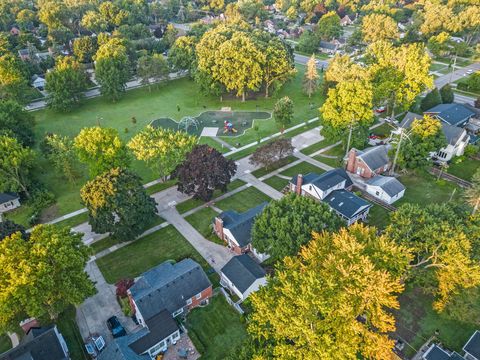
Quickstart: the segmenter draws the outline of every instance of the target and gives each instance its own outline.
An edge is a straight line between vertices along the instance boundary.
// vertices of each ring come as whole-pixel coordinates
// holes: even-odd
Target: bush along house
[[[216,216],[213,221],[213,225],[214,231],[219,238],[222,239],[233,252],[238,255],[246,253],[251,251],[254,256],[261,262],[265,260],[270,256],[258,252],[251,246],[251,232],[254,222],[255,217],[260,214],[268,203],[265,202],[241,214],[233,210],[225,211]]]
[[[322,174],[310,173],[304,176],[299,174],[290,180],[290,191],[294,192],[302,196],[308,196],[325,203],[349,225],[361,220],[366,220],[370,209],[372,205],[368,202],[349,191],[353,187],[353,183],[344,169],[338,168],[326,172]]]

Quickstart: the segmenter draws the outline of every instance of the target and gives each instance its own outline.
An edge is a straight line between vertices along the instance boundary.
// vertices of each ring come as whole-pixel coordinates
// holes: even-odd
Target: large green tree
[[[56,170],[62,174],[70,182],[74,184],[78,176],[77,163],[77,156],[72,139],[66,136],[62,136],[55,134],[49,134],[44,138],[45,146],[48,150],[46,156],[53,165]]]
[[[31,146],[34,142],[34,134],[33,130],[35,123],[33,115],[25,110],[20,104],[13,100],[0,100],[0,133],[8,134],[16,138],[19,142],[25,146]]]
[[[34,152],[29,148],[22,146],[17,139],[4,135],[0,135],[0,191],[24,192],[27,197],[31,196],[28,189],[31,181],[30,174],[34,161]]]
[[[252,244],[255,249],[262,253],[266,253],[270,255],[272,261],[279,261],[288,256],[294,256],[299,252],[300,248],[308,243],[311,239],[312,231],[319,232],[324,230],[329,231],[337,231],[343,223],[341,220],[326,204],[319,202],[307,197],[290,194],[277,201],[271,202],[255,220],[252,232]]]
[[[287,257],[270,280],[268,285],[250,296],[253,309],[248,328],[249,332],[259,344],[259,358],[298,359],[326,359],[339,360],[364,358],[382,360],[390,358],[394,343],[387,334],[395,330],[395,321],[390,309],[398,309],[399,305],[396,297],[403,289],[401,282],[401,274],[409,260],[404,247],[397,245],[383,236],[377,236],[375,228],[369,228],[356,224],[347,229],[343,228],[337,233],[314,233],[313,238],[300,252],[297,257]]]
[[[77,152],[80,161],[88,165],[91,178],[116,167],[127,167],[130,161],[129,155],[125,145],[120,138],[117,130],[110,128],[92,127],[92,128],[83,128],[74,140],[74,146]]]
[[[329,41],[333,39],[339,38],[342,34],[343,30],[340,22],[340,18],[335,11],[330,11],[321,17],[318,22],[316,31],[322,40],[326,40]]]
[[[468,203],[472,206],[473,210],[473,214],[475,214],[479,208],[480,206],[480,167],[473,175],[471,180],[472,186],[465,191],[465,196]]]
[[[147,226],[151,224],[156,215],[156,205],[154,199],[149,196],[146,192],[139,176],[127,170],[119,168],[113,168],[88,182],[83,186],[80,193],[83,203],[89,211],[89,222],[94,232],[101,233],[109,233],[116,238],[122,241],[129,241],[133,240],[145,230]]]
[[[95,293],[94,285],[85,272],[85,267],[89,257],[89,250],[82,242],[81,235],[72,233],[69,228],[52,225],[38,225],[31,232],[27,242],[19,231],[0,241],[0,265],[2,269],[0,277],[0,326],[3,330],[15,328],[20,320],[30,317],[35,317],[39,319],[57,320],[59,314],[70,306],[80,304],[88,297]]]
[[[293,106],[293,102],[287,95],[277,101],[274,106],[273,113],[273,117],[278,126],[282,132],[290,125],[293,119],[294,110]]]
[[[307,94],[309,98],[313,95],[318,88],[319,84],[319,76],[317,71],[316,60],[313,54],[309,60],[308,59],[306,70],[304,75],[303,84],[303,91]]]
[[[399,38],[399,32],[397,24],[393,18],[387,15],[374,13],[365,16],[362,20],[362,25],[361,29],[364,41],[368,43],[372,43],[377,41],[386,40],[390,41],[395,40]]]
[[[26,233],[25,231],[25,227],[12,221],[8,219],[2,219],[2,221],[0,221],[0,241],[9,236],[17,232],[19,232],[25,237]]]
[[[167,79],[170,71],[167,61],[161,54],[154,54],[150,56],[148,55],[141,57],[138,61],[137,75],[140,77],[142,84],[148,85],[150,91],[151,89],[151,83],[157,83],[163,79]]]
[[[88,63],[92,62],[94,56],[97,50],[97,42],[95,37],[89,36],[85,36],[77,38],[73,41],[73,52],[78,61],[82,63]]]
[[[0,56],[0,99],[14,99],[18,101],[24,99],[24,93],[27,87],[27,83],[25,75],[22,69],[22,65],[18,59],[11,54]]]

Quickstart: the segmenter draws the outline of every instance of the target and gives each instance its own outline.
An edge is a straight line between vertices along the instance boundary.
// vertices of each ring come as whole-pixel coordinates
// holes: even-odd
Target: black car
[[[117,317],[115,316],[111,316],[107,321],[107,325],[113,336],[115,338],[121,337],[126,335],[126,331],[119,321]]]

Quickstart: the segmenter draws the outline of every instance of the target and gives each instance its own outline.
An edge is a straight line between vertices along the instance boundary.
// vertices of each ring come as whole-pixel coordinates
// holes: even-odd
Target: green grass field
[[[186,324],[190,337],[198,351],[202,354],[202,359],[211,360],[219,360],[223,359],[245,339],[247,335],[245,327],[241,320],[240,316],[226,301],[222,295],[217,295],[211,299],[210,304],[206,307],[194,309],[187,317]]]
[[[225,245],[225,243],[213,233],[212,223],[214,218],[217,214],[213,209],[209,208],[204,208],[184,218],[206,239],[221,245]]]
[[[320,173],[326,172],[322,169],[321,169],[314,165],[307,162],[302,162],[290,168],[289,168],[281,173],[281,175],[292,177],[299,174],[303,174],[304,175],[312,172],[313,173],[322,174]]]
[[[289,182],[289,180],[281,178],[277,176],[272,176],[264,181],[266,184],[270,186],[279,191],[283,190],[288,184]]]
[[[458,163],[450,163],[447,172],[460,178],[470,181],[475,172],[480,168],[480,161],[478,160],[468,158]]]
[[[0,354],[7,351],[11,349],[12,345],[10,339],[7,335],[1,335],[0,338]]]
[[[72,360],[85,360],[90,359],[85,352],[84,344],[76,322],[75,316],[76,312],[75,307],[71,306],[64,312],[60,315],[56,323],[59,330],[65,339]]]
[[[215,203],[215,206],[219,208],[224,211],[230,210],[234,210],[240,213],[244,212],[266,201],[272,200],[266,195],[259,190],[252,186],[242,191]]]

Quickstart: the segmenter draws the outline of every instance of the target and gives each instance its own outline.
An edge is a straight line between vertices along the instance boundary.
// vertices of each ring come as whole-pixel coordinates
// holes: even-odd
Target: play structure
[[[232,123],[226,120],[224,122],[224,130],[223,132],[224,134],[229,133],[237,133],[237,130],[234,128]]]
[[[178,124],[178,130],[183,130],[186,132],[194,133],[198,133],[199,129],[199,121],[195,118],[186,116],[181,119]],[[190,130],[191,127],[194,127],[195,129],[194,131]]]

